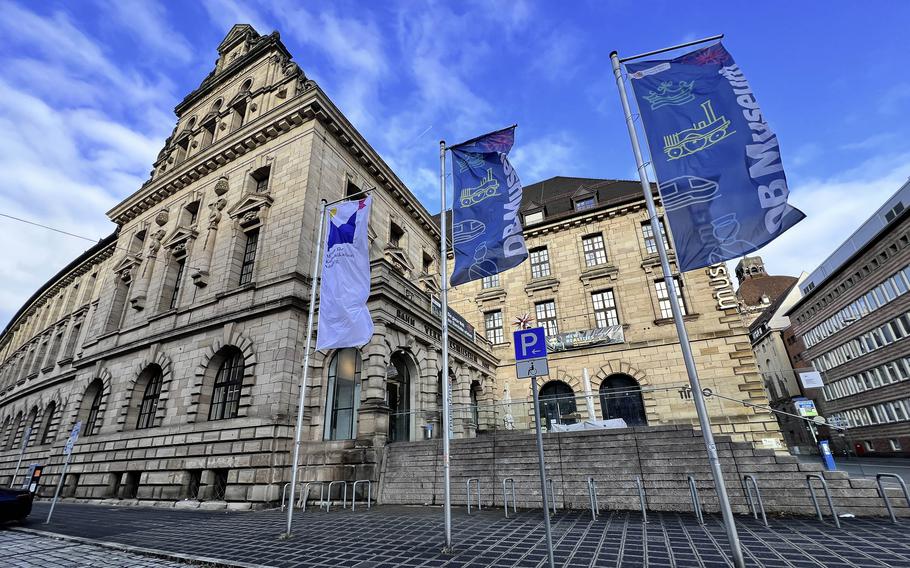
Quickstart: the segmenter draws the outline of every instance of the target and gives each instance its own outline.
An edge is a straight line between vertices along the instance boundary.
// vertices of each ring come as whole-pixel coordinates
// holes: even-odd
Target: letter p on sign
[[[547,353],[544,327],[515,331],[514,336],[515,355],[516,361],[546,357]]]

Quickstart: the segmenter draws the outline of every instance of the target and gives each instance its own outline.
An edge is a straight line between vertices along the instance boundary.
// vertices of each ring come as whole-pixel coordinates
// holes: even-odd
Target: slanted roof
[[[797,279],[793,277],[793,282],[781,293],[775,298],[772,302],[759,316],[750,326],[750,332],[760,328],[763,325],[769,322],[780,308],[793,288],[797,285]],[[780,278],[792,278],[790,277],[777,277]]]

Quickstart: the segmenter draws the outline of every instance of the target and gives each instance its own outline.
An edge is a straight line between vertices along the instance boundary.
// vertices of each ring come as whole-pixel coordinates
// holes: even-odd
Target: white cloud
[[[0,170],[5,173],[0,185],[0,212],[93,238],[102,238],[116,228],[104,215],[108,209],[141,186],[164,138],[175,121],[170,109],[176,101],[171,82],[153,72],[114,62],[105,51],[104,44],[85,35],[62,11],[43,16],[13,4],[1,3],[4,18],[0,19],[0,31],[11,45],[29,55],[13,58],[0,71],[0,154]],[[0,233],[4,247],[4,278],[0,283],[0,328],[32,293],[91,244],[82,240],[0,217]]]
[[[516,144],[515,150],[510,154],[510,160],[526,185],[555,176],[572,174],[565,171],[574,153],[574,146],[570,137],[563,132],[546,138],[538,138],[526,143]]]
[[[225,35],[236,24],[248,24],[252,26],[261,34],[269,34],[273,28],[267,24],[261,13],[251,6],[251,2],[243,2],[235,0],[203,0],[203,5],[212,21],[221,29],[221,33]]]
[[[769,273],[774,274],[798,275],[802,271],[811,272],[843,242],[893,194],[905,183],[910,175],[910,152],[877,157],[862,164],[858,167],[837,173],[825,179],[814,179],[792,186],[789,202],[808,215],[804,220],[757,253],[762,256]]]
[[[146,51],[155,59],[172,58],[177,63],[187,64],[193,59],[193,50],[187,39],[170,25],[169,18],[163,5],[150,0],[104,0],[103,9],[114,16],[118,25],[129,32],[131,36],[150,49]]]

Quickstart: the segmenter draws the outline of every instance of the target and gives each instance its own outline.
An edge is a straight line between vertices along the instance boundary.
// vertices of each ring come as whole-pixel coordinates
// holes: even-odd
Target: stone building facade
[[[133,499],[170,504],[183,499],[193,507],[201,500],[237,509],[277,502],[282,484],[290,477],[290,455],[301,375],[312,265],[321,200],[335,200],[375,187],[370,225],[372,290],[369,302],[377,333],[364,348],[314,354],[305,406],[302,479],[378,479],[382,448],[387,442],[421,439],[438,424],[442,385],[439,361],[439,325],[430,301],[437,288],[439,231],[431,216],[321,90],[292,60],[276,32],[263,37],[248,25],[237,25],[220,44],[215,69],[176,107],[177,125],[154,164],[150,179],[108,213],[117,230],[50,280],[16,314],[0,338],[0,483],[9,484],[22,445],[27,443],[23,463],[46,464],[42,493],[51,492],[61,470],[63,444],[79,420],[83,430],[74,451],[63,495],[88,499]],[[452,338],[450,384],[456,404],[493,399],[496,360],[488,343],[463,336]],[[474,435],[480,424],[466,418],[455,423],[459,435]]]
[[[832,442],[840,451],[845,445],[860,455],[910,456],[910,340],[910,233],[910,215],[906,206],[910,201],[910,185],[908,181],[893,195],[817,268],[801,285],[803,296],[788,313],[792,323],[792,347],[803,347],[802,351],[794,354],[795,366],[810,366],[821,373],[825,384],[823,392],[816,400],[823,416],[843,422],[848,428],[843,437],[831,433]]]
[[[529,427],[534,407],[514,402],[530,397],[529,381],[515,379],[514,352],[511,339],[517,323],[546,327],[549,338],[549,375],[542,384],[543,411],[547,427],[590,419],[622,418],[630,425],[698,424],[661,270],[639,182],[559,177],[524,187],[521,209],[529,261],[497,276],[455,287],[450,293],[450,303],[493,343],[493,353],[499,360],[497,383],[502,386],[499,414],[519,427]],[[769,411],[743,406],[739,401],[768,405],[746,329],[743,325],[725,265],[679,274],[672,249],[669,258],[681,290],[686,323],[703,387],[727,398],[708,397],[708,406],[715,429],[737,440],[782,449],[782,442],[776,421]],[[585,383],[585,369],[589,376],[590,390]]]

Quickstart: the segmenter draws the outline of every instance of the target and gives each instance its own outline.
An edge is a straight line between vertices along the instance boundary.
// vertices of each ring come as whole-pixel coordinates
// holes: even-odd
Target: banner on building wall
[[[372,197],[367,197],[361,200],[340,203],[330,206],[326,216],[326,237],[323,257],[318,311],[317,350],[350,347],[359,347],[368,343],[373,335],[373,324],[367,304],[370,291],[370,272],[368,226]]]
[[[454,196],[452,234],[455,264],[450,283],[454,286],[502,272],[518,265],[529,257],[522,232],[522,224],[519,212],[522,198],[522,186],[507,157],[514,142],[514,125],[450,148],[453,158],[453,176]]]
[[[606,327],[575,331],[548,336],[546,338],[548,352],[557,352],[606,345],[619,344],[624,342],[624,333],[621,325],[615,325]]]
[[[646,60],[627,64],[659,184],[659,191],[676,247],[677,262],[681,271],[705,267],[750,253],[770,242],[806,216],[788,204],[788,189],[777,138],[770,128],[742,71],[722,45],[718,43],[671,60]]]

